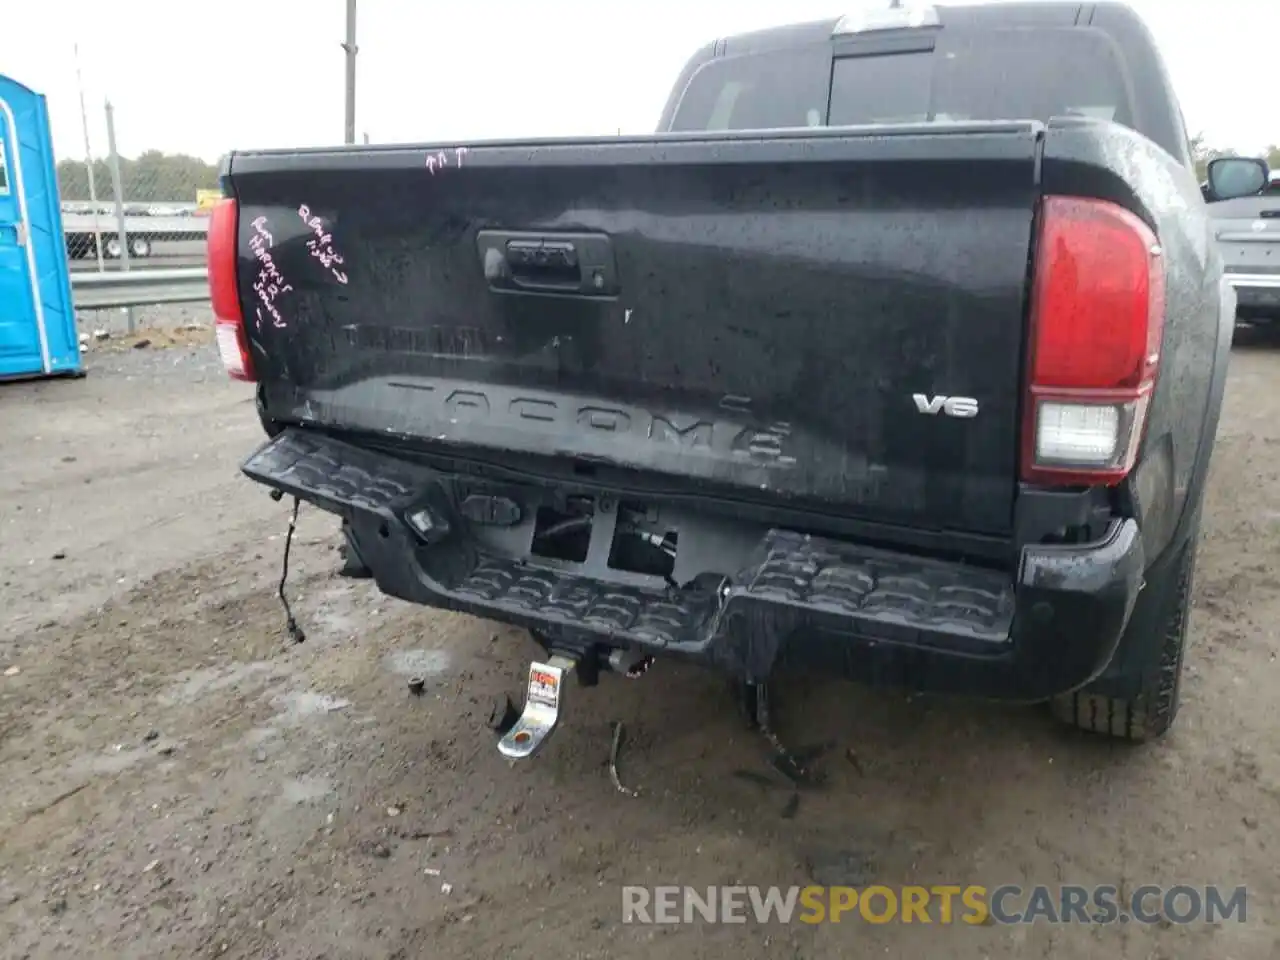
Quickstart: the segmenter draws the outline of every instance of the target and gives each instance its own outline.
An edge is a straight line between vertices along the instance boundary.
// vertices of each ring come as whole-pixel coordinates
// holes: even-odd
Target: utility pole
[[[77,44],[73,44],[77,82],[79,93],[85,152],[85,158],[89,195],[92,211],[94,230],[94,242],[98,271],[102,272],[104,267],[94,167],[91,151],[85,96]]]
[[[108,99],[105,103],[106,126],[109,156],[108,157],[113,189],[121,270],[130,271],[130,254],[127,235],[122,180],[115,134],[114,113],[112,105]],[[128,333],[132,335],[135,331],[135,316],[133,306],[125,307]]]
[[[355,117],[356,57],[358,50],[356,42],[356,12],[357,0],[346,0],[346,40],[342,46],[346,56],[345,107],[345,121],[344,144],[355,144]]]

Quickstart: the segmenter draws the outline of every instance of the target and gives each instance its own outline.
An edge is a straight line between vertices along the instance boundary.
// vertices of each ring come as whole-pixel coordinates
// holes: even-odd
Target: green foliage
[[[217,166],[194,157],[151,150],[134,159],[121,157],[119,161],[123,199],[130,203],[148,202],[163,203],[196,203],[196,190],[217,188]],[[65,159],[56,165],[61,201],[86,201],[90,200],[88,175],[85,162]],[[99,201],[107,201],[113,196],[110,167],[106,159],[96,158],[94,162],[94,184]]]
[[[1203,183],[1207,174],[1207,165],[1213,158],[1228,156],[1242,156],[1240,152],[1231,148],[1217,148],[1209,145],[1203,134],[1198,134],[1191,139],[1190,144],[1192,155],[1195,161],[1198,179]],[[1258,155],[1266,158],[1270,167],[1274,171],[1280,171],[1280,145],[1272,145],[1263,153]]]

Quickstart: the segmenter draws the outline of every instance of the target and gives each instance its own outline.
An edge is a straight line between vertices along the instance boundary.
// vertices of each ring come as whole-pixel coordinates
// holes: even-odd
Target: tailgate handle
[[[516,285],[527,288],[578,289],[582,282],[581,265],[573,242],[565,240],[509,240],[506,246],[506,262],[511,279]]]
[[[498,292],[541,294],[581,297],[611,297],[617,295],[617,275],[611,240],[604,234],[549,234],[485,230],[478,233],[477,242],[481,265],[490,288]]]

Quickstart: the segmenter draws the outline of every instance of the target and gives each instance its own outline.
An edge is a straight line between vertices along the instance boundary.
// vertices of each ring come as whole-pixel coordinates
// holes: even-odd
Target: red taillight
[[[229,375],[234,379],[252,381],[256,379],[238,294],[237,273],[237,251],[238,208],[234,198],[222,198],[216,202],[211,211],[207,237],[207,263],[211,302],[215,318],[215,333],[220,356]]]
[[[1024,418],[1021,476],[1026,482],[1059,485],[1117,485],[1132,469],[1143,434],[1149,398],[1157,375],[1165,306],[1164,268],[1157,238],[1145,223],[1129,211],[1106,201],[1067,197],[1047,197],[1043,203],[1032,293],[1029,379]]]

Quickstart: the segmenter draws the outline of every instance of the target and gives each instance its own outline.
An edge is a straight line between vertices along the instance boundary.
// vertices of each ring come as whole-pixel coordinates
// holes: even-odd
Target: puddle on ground
[[[327,777],[319,776],[305,776],[286,780],[282,786],[281,799],[285,804],[296,806],[315,802],[333,793],[334,789],[332,782]]]
[[[368,631],[372,623],[379,619],[387,600],[367,581],[334,580],[300,600],[300,606],[306,610],[306,628],[308,639],[327,644],[352,642]]]
[[[304,775],[285,779],[280,785],[279,793],[269,800],[261,816],[259,826],[264,834],[278,837],[289,830],[313,823],[310,817],[301,815],[299,808],[314,807],[336,791],[331,778],[319,775]]]
[[[346,699],[313,691],[301,691],[296,690],[278,693],[271,697],[270,704],[279,711],[263,725],[250,729],[240,741],[249,748],[256,748],[279,736],[284,729],[297,727],[308,721],[330,714],[346,711],[353,704]]]
[[[302,719],[346,709],[352,705],[349,700],[311,691],[292,691],[272,698],[272,705],[281,708],[281,713],[272,719],[274,724],[295,723]]]
[[[413,649],[393,652],[384,657],[384,667],[399,676],[431,678],[444,673],[451,665],[451,657],[447,651],[435,649]]]
[[[168,691],[159,695],[159,701],[165,706],[188,705],[211,693],[230,688],[257,677],[265,679],[284,674],[284,668],[267,661],[245,662],[222,667],[188,671],[177,675],[179,679]]]
[[[145,748],[111,748],[107,752],[78,757],[67,766],[67,773],[73,777],[87,775],[108,775],[120,773],[142,760],[148,754]]]
[[[270,740],[278,735],[279,731],[273,727],[257,727],[250,729],[243,739],[243,743],[250,747],[256,747]]]

